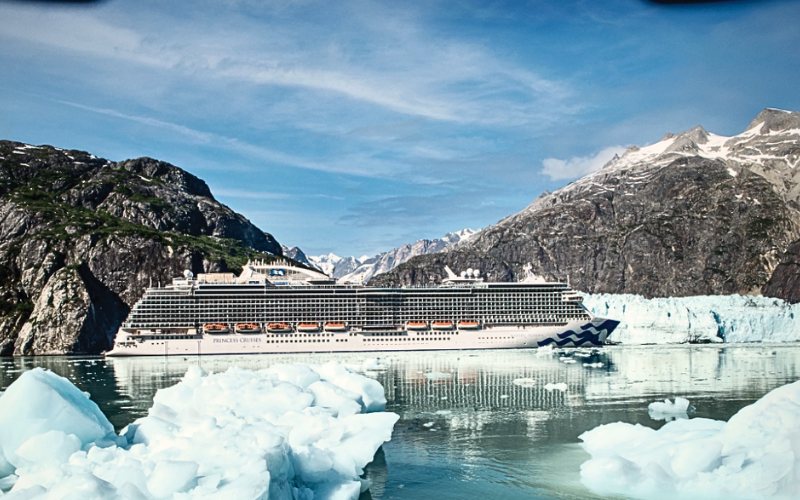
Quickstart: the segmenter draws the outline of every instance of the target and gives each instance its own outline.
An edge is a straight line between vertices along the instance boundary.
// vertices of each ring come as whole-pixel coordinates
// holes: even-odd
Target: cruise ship
[[[239,276],[229,273],[207,273],[194,276],[189,270],[165,287],[149,287],[134,307],[116,335],[113,348],[106,356],[187,355],[439,350],[533,348],[551,345],[560,346],[601,345],[618,324],[616,320],[593,317],[582,304],[582,297],[565,283],[549,282],[529,275],[522,283],[486,283],[478,271],[468,270],[457,274],[445,266],[446,277],[440,285],[388,288],[338,283],[325,274],[279,261],[273,262],[253,261],[246,264]]]

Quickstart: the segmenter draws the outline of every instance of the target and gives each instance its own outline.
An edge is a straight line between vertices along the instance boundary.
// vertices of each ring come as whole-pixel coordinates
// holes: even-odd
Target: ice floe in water
[[[742,409],[727,422],[701,418],[675,420],[665,424],[658,430],[620,422],[602,425],[582,434],[583,447],[593,457],[581,465],[581,478],[585,485],[598,492],[645,498],[668,498],[674,496],[689,498],[796,498],[800,489],[800,381],[773,390],[758,401]]]
[[[158,391],[148,415],[129,425],[118,435],[94,402],[66,379],[40,368],[25,373],[0,396],[0,495],[4,498],[200,498],[357,499],[364,486],[360,477],[380,445],[389,440],[398,415],[382,411],[386,402],[381,384],[333,363],[320,366],[287,365],[256,371],[232,368],[225,372],[207,375],[198,368],[191,368],[177,385]]]
[[[517,378],[513,380],[512,381],[513,384],[522,387],[532,387],[536,386],[536,380],[532,378],[522,377],[524,378]]]
[[[690,409],[690,402],[686,398],[676,397],[673,403],[668,399],[651,403],[648,406],[648,413],[651,418],[655,420],[673,420],[677,418],[688,418],[688,413]]]

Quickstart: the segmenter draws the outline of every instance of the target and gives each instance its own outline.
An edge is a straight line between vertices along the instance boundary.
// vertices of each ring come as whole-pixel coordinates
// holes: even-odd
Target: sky
[[[543,192],[552,191],[599,167],[629,146],[656,143],[666,132],[679,132],[700,125],[721,136],[739,134],[765,106],[800,111],[800,2],[775,0],[719,2],[687,6],[663,6],[641,0],[521,1],[434,1],[196,0],[192,1],[118,0],[72,4],[0,0],[0,138],[84,150],[112,160],[149,156],[180,166],[205,180],[216,197],[285,244],[302,248],[308,254],[371,255],[420,238],[435,238],[455,229],[484,227],[524,208]]]

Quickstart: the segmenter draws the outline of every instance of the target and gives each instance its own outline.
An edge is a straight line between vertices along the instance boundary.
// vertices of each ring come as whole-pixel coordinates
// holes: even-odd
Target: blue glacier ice
[[[648,299],[638,295],[626,294],[584,294],[584,304],[594,315],[621,320],[620,324],[609,339],[626,344],[651,344],[694,342],[791,342],[800,341],[800,304],[791,304],[779,299],[756,296],[729,295],[721,296],[701,296]]]

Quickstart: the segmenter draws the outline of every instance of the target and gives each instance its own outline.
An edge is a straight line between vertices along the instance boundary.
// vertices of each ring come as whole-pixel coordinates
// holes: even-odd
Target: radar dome
[[[460,277],[463,278],[466,276],[466,272],[465,271],[461,271],[460,273]]]
[[[183,274],[186,279],[192,279],[194,275],[193,275],[192,271],[188,270],[184,270]]]

